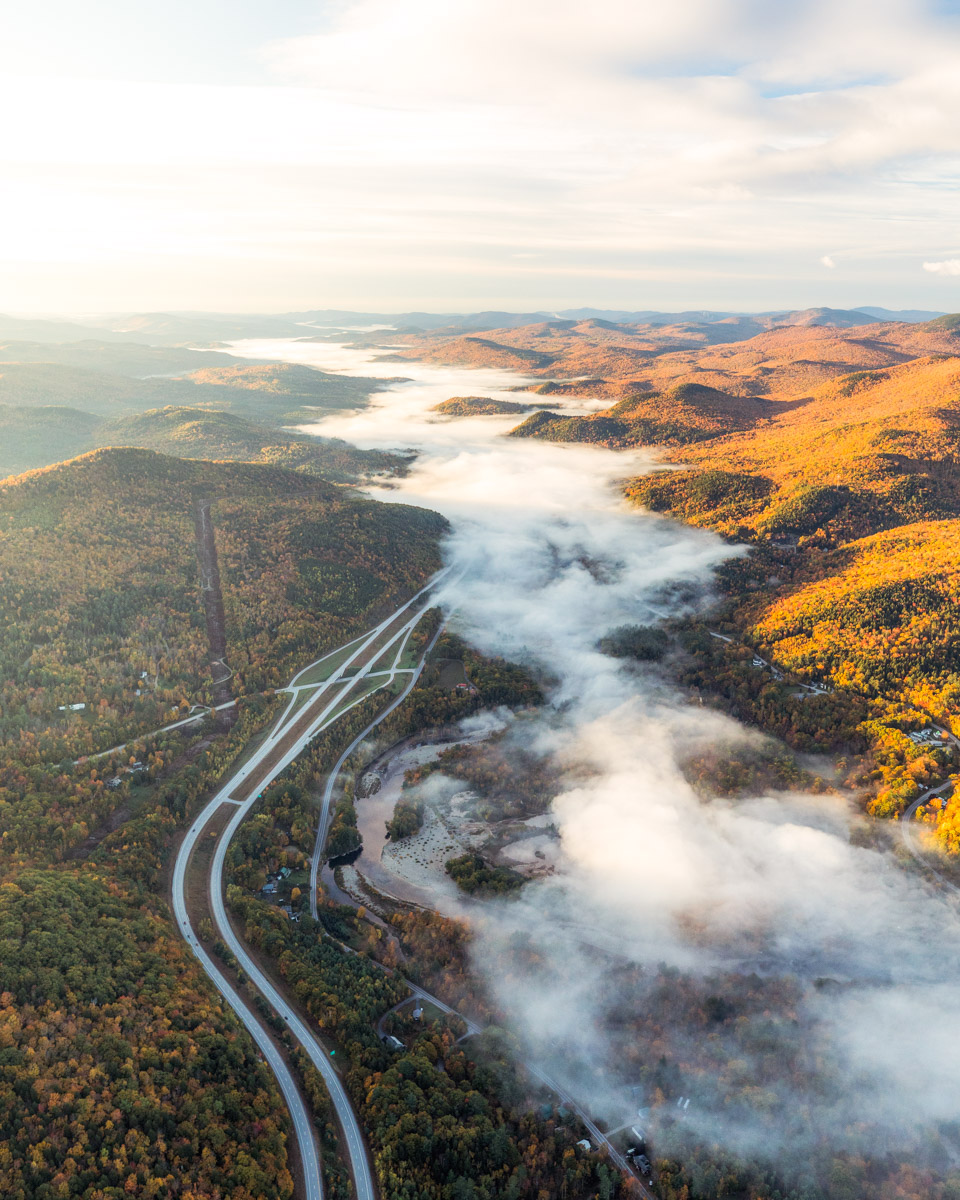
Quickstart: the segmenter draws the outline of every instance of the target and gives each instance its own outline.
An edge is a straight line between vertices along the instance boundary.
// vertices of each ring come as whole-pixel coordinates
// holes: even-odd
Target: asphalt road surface
[[[236,810],[218,842],[209,874],[212,914],[220,936],[236,957],[240,966],[285,1023],[323,1077],[340,1122],[356,1188],[357,1200],[376,1200],[371,1168],[358,1120],[328,1052],[248,954],[231,927],[223,901],[223,866],[230,839],[269,783],[297,757],[312,738],[344,714],[344,674],[448,572],[438,573],[426,587],[366,634],[347,645],[354,648],[318,687],[305,708],[298,708],[296,691],[269,735],[246,762],[224,784],[195,819],[184,838],[174,866],[172,897],[177,926],[209,977],[253,1037],[275,1075],[289,1107],[303,1165],[307,1200],[321,1200],[323,1193],[321,1170],[313,1124],[289,1068],[265,1030],[200,943],[188,917],[185,890],[187,869],[193,851],[211,818],[226,804]],[[388,647],[406,639],[423,614],[420,607],[347,682],[348,698]],[[400,672],[400,667],[377,673],[379,687],[388,686]],[[295,740],[284,745],[293,727],[302,721],[306,711],[312,715]],[[362,695],[347,707],[352,707],[366,697]]]

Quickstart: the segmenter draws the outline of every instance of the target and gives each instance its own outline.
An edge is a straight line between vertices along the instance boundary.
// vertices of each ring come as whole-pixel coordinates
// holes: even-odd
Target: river
[[[441,418],[430,409],[453,395],[536,401],[511,389],[527,381],[511,372],[374,361],[377,351],[337,343],[257,340],[233,344],[232,352],[393,381],[361,411],[330,415],[305,429],[372,449],[417,451],[408,476],[367,490],[378,499],[420,504],[443,512],[453,524],[445,552],[461,577],[449,596],[456,628],[481,650],[537,664],[552,681],[547,710],[505,736],[555,761],[569,775],[550,812],[561,842],[554,873],[524,886],[522,904],[490,903],[476,925],[476,965],[484,971],[516,936],[533,937],[542,967],[534,982],[489,967],[487,984],[521,1036],[549,1057],[543,1034],[566,1049],[552,1069],[580,1075],[606,1051],[605,1014],[625,1002],[621,995],[598,999],[597,945],[614,948],[623,961],[666,964],[701,975],[737,961],[810,981],[825,975],[871,988],[828,999],[811,989],[806,1001],[832,1037],[835,1056],[886,1100],[891,1124],[960,1116],[953,1080],[960,1071],[960,1051],[945,1055],[939,1039],[913,1031],[909,1069],[876,1046],[895,1043],[913,1006],[956,1004],[960,937],[957,915],[884,852],[851,840],[851,808],[845,797],[777,794],[703,804],[683,774],[682,761],[710,746],[732,756],[756,746],[760,735],[693,703],[662,676],[600,654],[597,640],[618,625],[652,623],[708,600],[714,569],[737,550],[713,535],[626,506],[618,482],[658,466],[657,452],[625,452],[506,438],[519,417]],[[623,1095],[608,1081],[596,1085],[595,1112],[622,1113]],[[930,919],[938,929],[938,946],[929,946]],[[603,406],[580,400],[570,412]]]

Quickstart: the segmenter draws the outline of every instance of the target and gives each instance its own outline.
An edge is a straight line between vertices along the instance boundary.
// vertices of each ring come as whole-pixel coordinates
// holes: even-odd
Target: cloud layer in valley
[[[951,1011],[960,999],[960,922],[955,910],[900,864],[881,836],[872,845],[856,834],[861,822],[843,796],[776,792],[704,803],[682,765],[705,752],[735,759],[770,744],[761,735],[693,702],[651,671],[601,654],[597,639],[624,622],[649,623],[706,601],[714,568],[737,550],[709,534],[621,508],[614,481],[652,466],[649,457],[500,438],[510,420],[435,421],[429,407],[464,385],[463,373],[413,363],[413,381],[375,397],[370,410],[322,422],[317,431],[348,436],[365,446],[420,445],[424,452],[397,497],[437,507],[455,522],[448,555],[464,575],[452,592],[455,626],[480,648],[534,662],[553,680],[548,710],[508,728],[505,745],[548,756],[569,778],[552,805],[563,848],[556,874],[526,885],[519,900],[469,910],[477,931],[475,962],[510,1023],[531,1051],[614,1124],[629,1112],[631,1082],[649,1098],[657,1087],[699,1097],[686,1128],[728,1145],[797,1155],[816,1142],[853,1149],[903,1149],[926,1122],[960,1119],[954,1080],[960,1060],[928,1013]],[[470,389],[506,398],[509,375],[472,371]],[[366,369],[362,354],[345,352],[338,365]],[[298,350],[322,363],[330,348],[316,345]],[[691,998],[698,996],[718,1017],[712,1026]],[[664,1027],[652,1042],[647,1019]],[[682,976],[660,976],[659,963]],[[781,1146],[770,1140],[774,1118]]]

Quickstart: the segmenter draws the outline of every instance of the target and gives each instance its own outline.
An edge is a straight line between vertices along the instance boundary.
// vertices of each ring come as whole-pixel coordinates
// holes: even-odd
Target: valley
[[[282,1121],[277,1196],[389,1192],[402,1176],[440,1185],[394,1123],[395,1087],[415,1072],[422,1109],[512,1150],[472,1152],[470,1170],[492,1194],[524,1195],[530,1177],[571,1193],[676,1197],[721,1162],[743,1196],[801,1196],[803,1172],[815,1171],[823,1197],[854,1141],[888,1197],[897,1172],[875,1147],[897,1129],[901,1156],[948,1179],[923,1123],[899,1116],[901,1102],[940,1129],[934,1044],[918,1044],[916,1082],[898,1080],[899,1100],[863,1122],[861,1088],[892,1088],[881,1067],[861,1061],[850,1014],[882,1031],[903,1005],[950,994],[960,949],[944,899],[906,866],[871,816],[923,816],[916,829],[953,829],[954,803],[929,811],[922,801],[950,793],[953,739],[925,743],[916,731],[951,723],[950,630],[954,359],[940,351],[850,375],[839,351],[810,395],[752,391],[754,349],[708,340],[703,354],[725,353],[726,389],[683,381],[655,393],[604,346],[621,333],[573,323],[551,368],[474,340],[488,360],[464,368],[456,339],[425,333],[398,376],[396,334],[246,339],[216,350],[230,362],[193,372],[188,386],[229,395],[224,407],[140,409],[154,398],[109,390],[63,435],[128,439],[143,448],[106,448],[2,482],[7,629],[1,805],[9,879],[36,868],[54,891],[96,875],[163,924],[164,906],[146,898],[166,876],[184,942],[269,1064]],[[813,341],[854,344],[861,329],[800,323],[755,334],[787,360]],[[216,555],[223,594],[203,618],[193,522]],[[867,325],[889,359],[952,331]],[[309,372],[363,401],[298,408]],[[678,354],[676,330],[658,330],[647,364]],[[17,417],[35,439],[47,410],[26,404]],[[651,1168],[629,1139],[640,1108]],[[773,1156],[749,1147],[777,1131],[789,1146]],[[934,958],[920,933],[934,919],[944,935]],[[386,826],[405,805],[410,831],[386,839]],[[422,1027],[402,1003],[412,993],[432,1014]],[[590,379],[566,379],[564,367],[582,368],[595,334]],[[801,1120],[788,1112],[796,1088],[811,1099]],[[546,1139],[562,1158],[539,1162],[532,1147]],[[901,600],[925,629],[892,620]],[[232,730],[212,719],[232,701],[237,698]],[[540,331],[507,330],[521,351]],[[35,597],[30,625],[19,616],[26,591]],[[449,1072],[474,1088],[466,1105]],[[71,562],[69,588],[50,566]]]

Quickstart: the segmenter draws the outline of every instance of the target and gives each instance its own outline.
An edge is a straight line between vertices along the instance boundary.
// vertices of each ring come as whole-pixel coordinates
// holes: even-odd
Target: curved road
[[[904,844],[914,859],[935,877],[945,887],[960,896],[960,888],[951,882],[939,871],[932,864],[927,856],[923,854],[916,844],[913,827],[917,810],[953,784],[949,781],[925,792],[904,811],[900,821],[900,829]]]
[[[345,704],[387,649],[402,639],[402,646],[424,613],[422,607],[381,645],[377,645],[390,628],[449,572],[446,568],[396,611],[363,636],[346,644],[355,648],[317,688],[307,705],[299,707],[297,690],[271,732],[245,764],[233,774],[195,818],[181,844],[174,866],[172,893],[173,909],[178,927],[214,985],[252,1035],[276,1077],[289,1107],[303,1165],[307,1200],[323,1200],[323,1186],[313,1125],[288,1066],[266,1031],[200,943],[190,923],[185,894],[187,869],[194,850],[209,821],[227,804],[236,810],[218,842],[210,873],[211,909],[218,932],[241,966],[288,1027],[322,1075],[341,1125],[355,1183],[357,1200],[376,1200],[370,1165],[359,1124],[341,1080],[323,1046],[249,955],[230,925],[223,901],[223,866],[230,839],[269,783],[281,773],[316,735],[365,698],[366,692]],[[395,659],[393,668],[381,673],[379,687],[388,686],[400,672]],[[347,679],[345,672],[370,650],[372,658]]]
[[[317,833],[311,867],[310,894],[310,910],[313,918],[318,919],[317,891],[324,846],[331,817],[331,801],[337,778],[345,762],[386,717],[396,709],[410,693],[419,678],[429,654],[443,629],[442,623],[422,654],[410,680],[398,697],[363,730],[345,749],[330,772],[321,802]],[[636,1180],[641,1194],[648,1200],[654,1200],[654,1194],[645,1182],[637,1178],[627,1159],[610,1141],[576,1099],[552,1077],[535,1065],[526,1063],[529,1073],[559,1098],[579,1119],[594,1139],[596,1145],[605,1147],[611,1160],[620,1169]],[[399,977],[416,997],[433,1005],[447,1014],[458,1017],[465,1025],[469,1036],[483,1032],[484,1027],[456,1010],[439,998],[400,974]],[[385,967],[390,974],[396,974]]]
[[[317,918],[317,880],[331,815],[332,796],[338,775],[349,756],[410,694],[443,627],[438,628],[412,669],[398,666],[411,633],[424,614],[421,607],[383,642],[388,629],[445,575],[448,569],[437,574],[428,585],[371,631],[323,657],[330,658],[354,647],[327,679],[315,686],[296,683],[311,667],[302,668],[292,680],[290,701],[267,738],[250,758],[214,796],[193,823],[180,848],[174,869],[173,902],[178,926],[212,981],[252,1034],[276,1076],[289,1106],[304,1166],[308,1200],[321,1200],[323,1191],[313,1126],[288,1066],[265,1031],[200,944],[189,923],[184,892],[187,867],[194,848],[210,819],[226,804],[236,809],[218,842],[210,870],[211,909],[217,929],[247,975],[281,1017],[323,1077],[342,1127],[359,1200],[375,1200],[374,1185],[363,1137],[343,1084],[322,1044],[248,953],[230,924],[223,899],[223,869],[230,841],[266,786],[288,766],[316,736],[371,693],[360,688],[358,697],[349,699],[365,679],[377,678],[379,688],[387,686],[400,674],[410,675],[403,689],[346,748],[330,772],[322,798],[311,872],[310,913]],[[576,1099],[551,1076],[530,1063],[527,1070],[576,1114],[599,1146],[604,1146],[612,1162],[623,1171],[633,1174],[626,1158],[611,1143]],[[414,995],[463,1021],[469,1034],[478,1034],[484,1028],[410,980],[403,981]],[[371,670],[393,645],[398,647],[390,667]],[[347,678],[346,671],[376,645],[368,661]],[[298,705],[299,692],[308,686],[314,694],[305,706]],[[654,1195],[638,1180],[641,1193],[650,1200]],[[300,727],[297,737],[284,746],[294,727]]]

